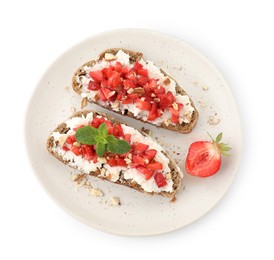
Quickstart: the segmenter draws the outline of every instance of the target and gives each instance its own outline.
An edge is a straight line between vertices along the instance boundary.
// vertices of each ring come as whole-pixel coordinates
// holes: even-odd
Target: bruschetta
[[[56,127],[50,135],[47,141],[47,148],[50,153],[63,163],[75,169],[79,170],[79,173],[83,173],[132,188],[141,192],[152,194],[157,194],[173,198],[178,190],[180,186],[183,175],[180,169],[173,161],[162,147],[148,135],[122,123],[107,115],[89,110],[83,110],[75,113],[68,119]]]
[[[198,112],[191,98],[181,86],[170,76],[162,69],[154,65],[153,62],[143,59],[143,53],[118,48],[114,48],[103,51],[96,59],[87,62],[77,69],[72,80],[72,84],[74,91],[81,95],[83,99],[101,106],[110,110],[154,125],[160,127],[182,133],[187,133],[191,131],[196,124],[198,117]]]

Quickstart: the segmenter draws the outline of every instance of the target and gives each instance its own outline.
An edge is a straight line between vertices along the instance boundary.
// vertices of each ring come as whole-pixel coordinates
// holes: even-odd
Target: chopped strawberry
[[[137,72],[139,75],[146,77],[148,77],[148,70],[146,69],[138,69]]]
[[[91,126],[97,128],[104,122],[105,122],[104,118],[100,117],[102,118],[94,117],[91,123]]]
[[[81,145],[82,151],[82,153],[85,159],[90,161],[91,160],[93,159],[94,153],[93,147],[89,145]]]
[[[121,71],[121,75],[124,76],[129,72],[129,69],[126,67],[122,67]]]
[[[121,166],[126,167],[127,165],[126,161],[124,159],[120,158],[118,158],[117,161],[117,166]]]
[[[107,79],[109,79],[111,77],[113,69],[112,67],[110,67],[102,69],[103,76]]]
[[[107,99],[103,91],[101,90],[103,89],[99,89],[99,95],[101,100],[103,101],[107,101]]]
[[[135,143],[134,148],[134,153],[136,154],[140,154],[146,151],[147,149],[148,151],[149,145],[141,143]]]
[[[99,83],[98,83],[94,81],[90,80],[88,85],[88,89],[92,91],[95,91],[100,89],[100,87]]]
[[[165,92],[165,88],[161,86],[158,86],[154,91],[155,94],[164,94]]]
[[[158,187],[159,188],[163,187],[168,184],[167,183],[167,182],[165,178],[161,172],[159,172],[155,174],[154,177],[156,183]]]
[[[132,162],[137,164],[140,165],[145,166],[146,165],[145,160],[146,159],[139,155],[133,155]]]
[[[72,145],[70,149],[71,151],[72,152],[77,156],[81,155],[81,148],[76,146]]]
[[[137,83],[136,74],[135,75],[134,71],[130,70],[125,76],[125,78],[131,80],[135,85]]]
[[[130,98],[127,97],[126,99],[125,97],[124,101],[123,99],[121,103],[124,104],[130,104],[134,103],[134,100]]]
[[[143,65],[138,62],[135,62],[133,68],[137,71],[143,68]]]
[[[115,89],[121,82],[120,75],[121,74],[115,71],[114,70],[108,80],[108,85],[113,89]]]
[[[163,167],[162,163],[155,161],[156,162],[151,162],[147,165],[147,169],[152,170],[162,170],[163,168]]]
[[[70,135],[72,136],[68,136],[66,140],[66,143],[70,144],[74,144],[72,143],[76,142],[76,138],[75,135]]]
[[[95,152],[93,159],[92,158],[93,162],[93,163],[97,163],[98,161],[98,156]]]
[[[138,84],[142,86],[144,86],[148,81],[149,80],[148,77],[144,76],[140,76],[137,81]]]
[[[116,137],[123,137],[124,135],[123,128],[122,130],[121,124],[116,124],[113,128],[113,135]]]
[[[158,118],[159,116],[158,111],[158,107],[157,103],[152,103],[152,106],[150,112],[149,110],[148,120],[151,121],[152,121]]]
[[[165,94],[160,94],[156,95],[160,98],[160,106],[163,108],[167,108],[171,106],[174,101],[175,103],[175,98],[171,92],[170,91]]]
[[[110,99],[113,95],[115,95],[116,92],[111,90],[108,88],[102,88],[101,87],[100,92],[102,92],[104,96],[106,99],[106,100]]]
[[[111,167],[118,166],[118,164],[117,160],[113,157],[111,157],[107,162]]]
[[[72,129],[75,131],[83,127],[85,125],[81,125],[79,126],[78,126]]]
[[[140,98],[141,97],[137,94],[133,94],[135,93],[131,94],[128,94],[127,96],[129,99],[136,100]]]
[[[97,82],[101,82],[103,79],[103,74],[101,70],[96,70],[98,71],[91,71],[89,74],[92,79]]]
[[[125,134],[124,136],[124,140],[128,142],[129,144],[131,141],[131,134]]]
[[[126,90],[127,90],[131,88],[135,88],[137,86],[133,83],[134,82],[128,79],[126,79],[123,81],[124,87]]]
[[[148,180],[153,176],[154,172],[151,170],[146,169],[144,166],[138,166],[136,169],[141,173],[143,174],[146,180]]]
[[[137,108],[141,108],[139,109],[144,110],[150,111],[151,109],[151,103],[147,101],[145,101],[139,100],[135,102]]]
[[[70,150],[67,146],[63,145],[62,148],[65,152],[69,151]]]
[[[144,157],[144,158],[148,159],[150,161],[156,156],[157,152],[158,151],[154,149],[150,149],[146,151],[145,150]]]
[[[115,67],[115,71],[120,72],[122,71],[122,64],[120,62],[116,62]]]

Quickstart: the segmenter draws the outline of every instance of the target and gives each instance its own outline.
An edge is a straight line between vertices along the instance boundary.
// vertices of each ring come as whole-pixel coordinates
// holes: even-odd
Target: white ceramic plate
[[[41,79],[31,99],[27,113],[26,122],[26,138],[29,155],[35,172],[44,187],[60,206],[85,223],[100,230],[123,235],[153,235],[168,232],[182,227],[198,219],[215,206],[224,195],[230,186],[235,176],[241,152],[241,125],[237,106],[231,91],[222,75],[210,61],[197,51],[180,40],[157,32],[138,29],[124,29],[104,33],[87,39],[66,52],[53,63]],[[71,78],[76,69],[85,62],[96,57],[101,51],[113,47],[120,47],[142,52],[145,58],[152,61],[175,77],[192,98],[195,103],[200,115],[197,126],[190,134],[185,135],[161,129],[115,114],[120,120],[140,130],[144,126],[152,130],[153,134],[166,149],[177,161],[179,166],[184,170],[184,162],[189,145],[194,141],[208,139],[207,131],[214,136],[223,131],[224,140],[233,148],[231,157],[224,158],[221,169],[217,175],[207,178],[198,178],[185,174],[182,185],[176,203],[170,203],[169,199],[158,196],[148,196],[125,187],[97,179],[92,179],[92,184],[104,191],[105,196],[101,198],[92,197],[87,189],[76,189],[75,183],[71,181],[71,174],[73,170],[59,162],[47,152],[45,144],[49,134],[59,123],[63,121],[73,113],[73,109],[80,109],[81,98],[71,90]],[[109,206],[109,199],[113,196],[119,196],[122,204],[118,207]],[[221,120],[217,125],[211,125],[207,122],[212,115],[215,120]],[[100,111],[105,111],[94,104],[87,107]]]

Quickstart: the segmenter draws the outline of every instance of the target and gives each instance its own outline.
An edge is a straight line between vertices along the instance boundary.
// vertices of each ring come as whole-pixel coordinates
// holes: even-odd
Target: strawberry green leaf
[[[222,134],[224,133],[222,133],[218,134],[218,136],[216,138],[216,143],[219,143],[221,141],[222,137]]]

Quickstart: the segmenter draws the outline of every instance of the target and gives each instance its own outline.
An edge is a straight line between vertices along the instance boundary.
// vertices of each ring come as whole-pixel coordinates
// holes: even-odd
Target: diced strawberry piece
[[[88,89],[92,91],[95,91],[100,89],[100,87],[99,83],[98,83],[94,81],[90,80],[88,85]]]
[[[159,172],[155,174],[154,177],[156,183],[158,187],[159,188],[163,187],[168,184],[167,183],[167,182],[165,178],[161,172]]]
[[[114,95],[115,95],[116,92],[112,90],[111,90],[108,88],[101,88],[100,90],[103,94],[107,100],[109,99]]]
[[[99,89],[100,100],[101,99],[103,101],[107,101],[107,99],[103,91],[101,90],[103,89]]]
[[[149,84],[151,91],[153,88],[153,90],[157,88],[158,84],[157,85],[157,80],[153,78],[149,80]]]
[[[133,68],[137,71],[143,68],[143,65],[138,62],[135,62]]]
[[[158,151],[154,149],[150,149],[146,151],[145,150],[144,158],[148,159],[150,161],[156,156],[157,152]]]
[[[107,162],[111,167],[118,166],[118,163],[116,159],[114,158],[116,157],[111,157]]]
[[[102,69],[103,76],[107,79],[109,79],[112,75],[113,68],[111,67],[106,68]]]
[[[122,70],[122,64],[120,62],[116,62],[115,66],[115,70],[118,72],[121,72]]]
[[[123,137],[124,135],[123,128],[122,130],[121,124],[116,124],[113,129],[113,135],[116,137]]]
[[[98,156],[95,152],[94,155],[93,160],[92,158],[93,163],[97,163],[98,161]]]
[[[67,152],[67,151],[71,150],[66,146],[64,145],[63,144],[62,149]]]
[[[70,149],[71,151],[72,152],[77,156],[81,155],[81,148],[76,146],[72,145]]]
[[[171,121],[172,123],[177,124],[179,123],[179,115],[172,114]]]
[[[89,145],[81,145],[82,153],[85,159],[90,161],[91,160],[93,159],[94,153],[93,147]]]
[[[91,123],[91,126],[97,128],[104,122],[105,122],[104,118],[102,118],[94,117]]]
[[[146,83],[143,87],[147,96],[148,95],[152,92],[151,91],[149,83]]]
[[[120,75],[121,74],[115,71],[113,71],[111,76],[110,76],[108,80],[108,84],[111,88],[116,89],[114,88],[118,87],[121,82]]]
[[[120,158],[117,159],[117,164],[118,166],[122,166],[126,167],[127,165],[126,161],[124,159]]]
[[[155,161],[156,162],[151,162],[147,165],[147,169],[152,170],[162,170],[163,168],[163,167],[162,163]]]
[[[98,71],[91,71],[89,74],[92,79],[97,82],[101,82],[103,79],[103,74],[101,70],[96,70]]]
[[[146,151],[147,149],[148,151],[149,145],[141,143],[135,143],[134,146],[134,153],[136,154],[140,154]]]
[[[136,76],[134,72],[134,71],[130,70],[125,76],[125,78],[131,80],[135,85],[137,82]]]
[[[138,166],[136,169],[141,173],[143,174],[146,180],[149,180],[152,176],[154,172],[145,168],[144,166]]]
[[[129,98],[124,99],[121,103],[124,104],[130,104],[134,103],[134,100]]]
[[[144,158],[139,155],[133,155],[132,162],[137,164],[140,165],[145,166],[146,165],[145,160]]]
[[[124,88],[127,90],[131,88],[135,88],[137,86],[133,83],[134,82],[128,79],[125,79],[123,82]]]
[[[66,143],[70,144],[74,144],[72,143],[76,142],[76,140],[75,135],[70,135],[72,136],[68,136],[66,140]]]
[[[154,91],[155,94],[164,94],[166,90],[165,89],[164,87],[160,86],[158,86]]]
[[[129,69],[126,67],[122,67],[121,71],[121,75],[124,76],[129,72]]]
[[[84,126],[85,125],[82,125],[78,126],[72,129],[75,131],[76,131]]]
[[[101,87],[105,87],[103,88],[108,87],[108,81],[104,79],[103,79],[101,83]]]
[[[124,136],[124,140],[128,142],[129,144],[131,141],[131,134],[125,134]]]
[[[130,167],[132,168],[136,168],[140,165],[136,163],[131,162],[133,163],[130,163]]]
[[[141,97],[137,94],[129,94],[126,96],[130,99],[135,100],[140,98]]]
[[[144,76],[140,76],[137,81],[138,84],[142,86],[144,86],[148,81],[149,80],[148,77]]]
[[[148,77],[148,70],[146,69],[138,69],[137,72],[138,74],[143,76]]]
[[[150,112],[149,110],[148,120],[151,121],[152,121],[158,118],[159,116],[158,110],[158,106],[157,103],[152,103],[152,106]]]
[[[151,109],[151,103],[147,101],[145,101],[139,100],[135,102],[137,108],[141,108],[139,109],[144,110],[150,111]]]

